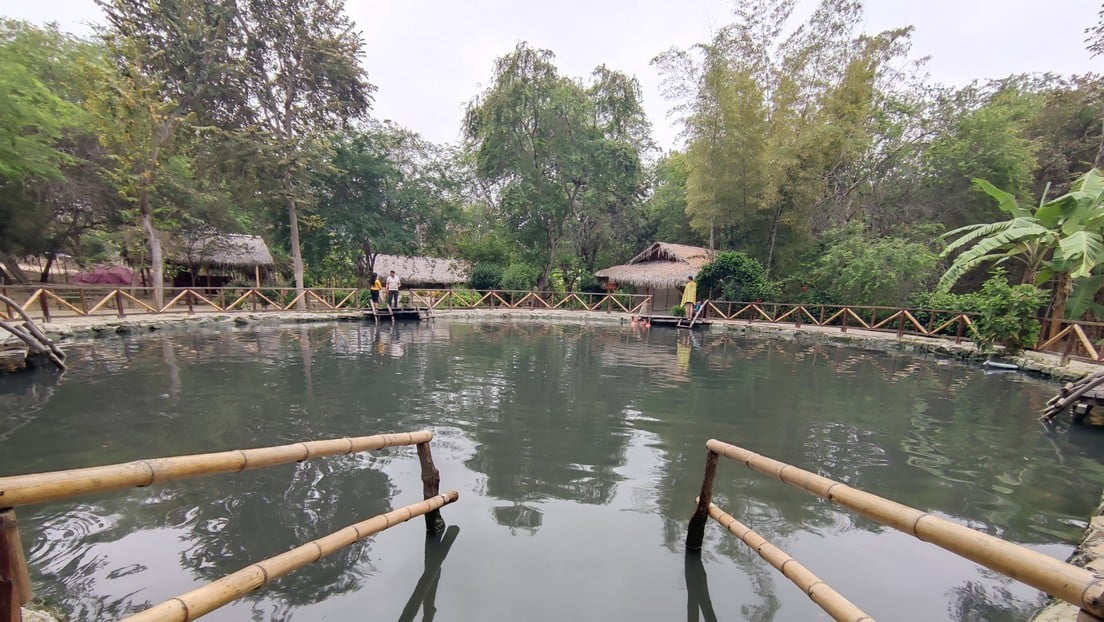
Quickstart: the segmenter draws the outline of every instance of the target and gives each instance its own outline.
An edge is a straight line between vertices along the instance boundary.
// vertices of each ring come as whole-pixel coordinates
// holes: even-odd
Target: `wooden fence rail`
[[[686,545],[689,550],[696,550],[702,547],[706,520],[720,515],[711,510],[712,485],[719,455],[735,460],[754,470],[831,501],[877,522],[891,527],[942,548],[1081,608],[1083,614],[1098,619],[1104,618],[1104,578],[1091,571],[910,507],[851,487],[836,481],[727,443],[712,439],[705,443],[708,451],[705,475],[696,510],[689,524]],[[850,616],[835,620],[854,620]]]
[[[427,531],[438,532],[446,528],[439,508],[457,499],[455,491],[439,495],[440,474],[434,464],[429,446],[433,434],[428,431],[306,441],[286,445],[141,460],[126,463],[44,473],[0,477],[0,622],[22,622],[21,606],[32,599],[28,572],[16,522],[15,507],[70,498],[89,493],[147,486],[194,477],[262,468],[327,456],[350,454],[397,446],[415,445],[419,456],[424,502],[372,518],[231,575],[236,577],[256,567],[264,571],[277,567],[284,574],[304,564],[295,564],[313,551],[318,553],[314,560],[352,542],[415,516],[424,515]],[[198,614],[183,618],[170,617],[140,618],[149,620],[194,619]],[[210,603],[212,596],[197,597],[197,602]],[[220,606],[242,595],[238,594],[214,606]],[[185,611],[189,610],[188,601],[173,599],[185,603]],[[240,576],[232,582],[239,586]],[[225,595],[225,590],[218,588],[219,593]]]
[[[22,302],[0,304],[0,322],[25,314],[38,314],[44,322],[67,317],[94,317],[113,316],[251,312],[255,313],[297,311],[301,302],[308,312],[356,312],[367,308],[368,290],[361,288],[309,288],[299,292],[290,288],[225,287],[221,288],[165,288],[166,303],[159,308],[153,305],[152,288],[123,288],[52,285],[48,287],[7,286],[0,289],[0,294]],[[899,339],[905,335],[949,339],[959,343],[974,336],[975,324],[972,314],[954,310],[850,305],[707,301],[702,306],[702,319],[786,324],[830,327],[844,333],[853,328],[895,334]],[[500,290],[424,289],[402,289],[403,296],[412,305],[431,310],[454,309],[504,309],[601,311],[643,316],[651,313],[652,295],[640,294]],[[1041,339],[1035,348],[1094,363],[1104,363],[1104,322],[1060,321],[1057,332]]]

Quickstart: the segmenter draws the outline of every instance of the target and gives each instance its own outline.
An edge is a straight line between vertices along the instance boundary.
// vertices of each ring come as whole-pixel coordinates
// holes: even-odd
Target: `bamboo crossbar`
[[[705,445],[709,451],[745,464],[752,469],[831,501],[875,521],[916,537],[1075,605],[1098,617],[1104,617],[1104,578],[1090,571],[919,510],[857,489],[799,468],[711,438]]]
[[[875,622],[873,618],[840,594],[799,562],[784,551],[770,543],[758,534],[718,507],[711,503],[708,509],[710,516],[752,549],[761,557],[782,573],[788,579],[804,591],[811,600],[838,622]]]
[[[458,500],[459,496],[456,491],[448,491],[434,497],[364,520],[275,556],[251,565],[206,585],[158,604],[140,613],[125,618],[120,622],[190,622],[263,586],[275,579],[310,564],[351,544],[418,516],[425,515]]]
[[[301,442],[287,445],[140,460],[126,463],[34,474],[0,477],[0,508],[9,508],[68,498],[88,493],[137,487],[200,476],[248,470],[307,460],[313,458],[375,450],[387,447],[427,443],[433,438],[430,431],[410,432]]]

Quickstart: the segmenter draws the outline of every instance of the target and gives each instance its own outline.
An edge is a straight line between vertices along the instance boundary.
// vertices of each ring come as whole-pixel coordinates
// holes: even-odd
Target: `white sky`
[[[346,0],[346,10],[363,34],[366,44],[364,62],[370,81],[378,87],[372,115],[380,119],[390,119],[438,143],[459,140],[464,106],[490,82],[494,59],[511,51],[519,40],[554,51],[561,74],[584,78],[600,63],[636,76],[643,86],[645,107],[654,127],[654,137],[662,148],[673,148],[678,130],[667,121],[668,103],[658,94],[659,75],[648,63],[657,54],[673,46],[684,48],[708,40],[715,29],[729,21],[731,0],[558,0],[552,3],[529,0]],[[1102,4],[1099,0],[866,0],[865,32],[913,25],[913,56],[931,58],[926,67],[933,81],[954,85],[1026,72],[1074,74],[1104,71],[1104,57],[1090,59],[1084,43],[1084,29],[1097,23]],[[0,15],[41,23],[55,21],[64,29],[79,34],[89,34],[88,23],[103,21],[93,0],[0,0]],[[816,0],[800,0],[803,16],[810,12]]]

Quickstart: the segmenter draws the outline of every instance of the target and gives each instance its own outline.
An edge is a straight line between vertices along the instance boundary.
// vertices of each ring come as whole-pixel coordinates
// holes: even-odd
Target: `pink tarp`
[[[134,280],[134,270],[123,266],[99,266],[89,270],[78,273],[73,279],[73,283],[78,284],[122,286],[131,286]]]

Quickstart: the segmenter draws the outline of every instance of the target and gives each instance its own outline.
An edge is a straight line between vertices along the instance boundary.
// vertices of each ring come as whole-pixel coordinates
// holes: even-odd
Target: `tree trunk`
[[[40,283],[44,284],[48,282],[49,277],[52,266],[56,258],[56,253],[50,252],[48,255],[47,261],[40,274]]]
[[[15,258],[6,253],[0,256],[0,261],[13,280],[20,284],[26,285],[30,283],[29,279],[20,267]]]
[[[1062,274],[1056,287],[1054,304],[1052,310],[1049,329],[1046,334],[1048,339],[1056,335],[1061,330],[1061,326],[1065,311],[1066,304],[1071,287],[1071,283],[1068,274]]]
[[[299,228],[297,214],[297,207],[294,198],[288,197],[288,212],[290,231],[290,244],[291,248],[294,278],[296,291],[297,303],[297,310],[301,312],[306,310],[305,300],[301,295],[304,289],[304,267],[301,252],[299,234]]]
[[[157,231],[154,226],[152,214],[150,209],[148,192],[147,188],[141,188],[139,198],[142,231],[146,234],[150,252],[150,264],[151,284],[153,288],[153,299],[154,305],[159,311],[164,305],[163,259],[161,243]]]
[[[769,230],[769,234],[767,258],[765,265],[765,277],[769,279],[773,266],[773,258],[777,235],[778,226],[783,210],[784,200],[780,200],[771,222]]]

